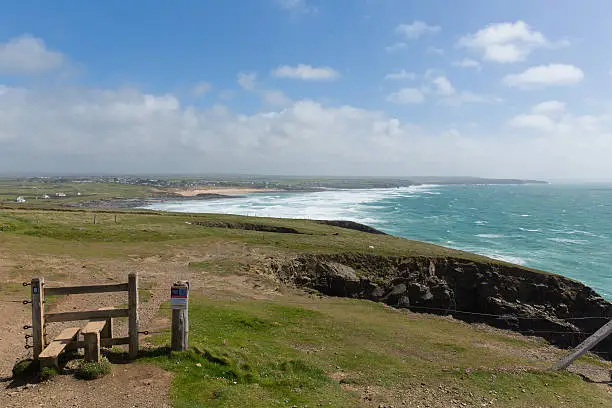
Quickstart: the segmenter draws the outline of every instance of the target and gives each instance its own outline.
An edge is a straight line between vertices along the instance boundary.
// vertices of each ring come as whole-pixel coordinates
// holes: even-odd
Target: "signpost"
[[[171,349],[174,351],[185,351],[188,347],[188,306],[189,282],[185,281],[179,281],[174,283],[171,289],[172,328],[171,341]]]
[[[178,286],[179,282],[171,288],[171,306],[172,310],[187,309],[188,299],[188,292],[189,286]]]

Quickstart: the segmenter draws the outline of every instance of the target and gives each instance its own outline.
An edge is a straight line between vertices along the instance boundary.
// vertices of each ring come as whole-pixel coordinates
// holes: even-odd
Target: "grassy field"
[[[168,354],[163,347],[169,343],[167,333],[149,339],[159,348],[143,354],[142,362],[155,364],[173,373],[171,397],[175,407],[377,407],[381,406],[480,407],[610,407],[612,396],[608,385],[584,382],[577,374],[546,372],[551,363],[564,353],[539,340],[447,318],[399,311],[372,302],[315,296],[282,287],[261,273],[265,260],[305,253],[367,252],[384,255],[458,257],[480,262],[501,263],[480,256],[390,236],[369,234],[301,220],[286,220],[233,216],[100,211],[93,225],[93,211],[73,210],[12,209],[0,211],[0,298],[14,298],[23,293],[18,283],[40,273],[52,281],[75,282],[122,280],[128,271],[138,270],[142,278],[141,293],[145,307],[159,301],[159,289],[174,279],[188,277],[194,284],[190,301],[190,352]],[[237,226],[249,224],[296,229],[297,234],[205,226],[212,221]],[[611,364],[588,356],[579,364],[591,370],[610,370]],[[164,303],[156,319],[167,324],[169,311]]]
[[[305,220],[297,220],[210,214],[180,214],[131,211],[122,212],[63,209],[63,210],[12,209],[0,211],[0,231],[18,235],[41,238],[48,238],[60,241],[73,241],[95,243],[114,243],[120,246],[135,246],[151,242],[180,242],[186,244],[208,240],[230,240],[292,253],[323,253],[364,252],[382,255],[442,257],[454,257],[489,263],[503,264],[503,262],[470,253],[387,235],[366,234],[358,231],[325,225]],[[205,223],[213,221],[239,225],[244,224],[291,228],[299,233],[294,234],[267,232],[237,228],[207,227]],[[97,224],[92,224],[95,213]]]
[[[119,198],[144,198],[153,194],[153,189],[147,186],[113,183],[87,182],[79,182],[74,180],[12,179],[0,178],[0,204],[15,204],[17,197],[23,197],[26,201],[26,207],[42,207],[59,206],[63,204],[96,200]],[[56,193],[63,193],[66,197],[57,197]],[[50,198],[42,198],[47,195]]]
[[[391,309],[375,303],[343,299],[296,298],[279,301],[254,301],[249,299],[213,300],[200,296],[190,300],[190,342],[195,351],[149,358],[153,362],[175,373],[172,397],[176,407],[224,407],[245,406],[254,407],[329,406],[333,407],[372,406],[417,406],[418,401],[427,406],[487,406],[507,407],[606,406],[611,402],[609,393],[583,381],[575,374],[542,372],[525,351],[542,345],[536,340],[507,335],[432,316],[420,316]],[[168,335],[154,339],[160,345],[169,343]]]

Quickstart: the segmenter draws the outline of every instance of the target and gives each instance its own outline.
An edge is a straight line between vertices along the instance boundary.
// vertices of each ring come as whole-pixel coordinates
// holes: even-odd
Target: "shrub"
[[[37,372],[39,367],[38,363],[31,359],[27,359],[16,362],[12,369],[13,378],[23,378],[32,377]]]
[[[45,367],[41,370],[40,375],[40,380],[43,381],[47,381],[59,374],[58,370],[54,367]]]
[[[103,357],[99,363],[95,362],[82,362],[76,370],[75,373],[75,377],[86,380],[93,380],[105,376],[111,372],[111,364],[107,358]]]

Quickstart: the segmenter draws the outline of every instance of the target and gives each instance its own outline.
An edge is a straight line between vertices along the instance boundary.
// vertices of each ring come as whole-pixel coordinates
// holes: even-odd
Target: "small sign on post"
[[[181,282],[177,282],[172,286],[171,291],[171,310],[182,309],[186,309],[188,302],[188,291],[189,287],[187,282],[187,285],[182,285]]]
[[[188,306],[189,282],[185,281],[177,281],[171,288],[171,300],[172,318],[171,349],[174,351],[185,351],[188,347]]]

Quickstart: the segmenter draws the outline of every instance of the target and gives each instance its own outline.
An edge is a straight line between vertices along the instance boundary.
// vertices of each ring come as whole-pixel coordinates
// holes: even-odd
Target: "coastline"
[[[165,193],[169,192],[184,197],[193,197],[212,194],[223,196],[233,196],[242,194],[257,193],[261,193],[282,192],[287,191],[282,189],[254,188],[230,187],[222,187],[218,188],[205,188],[183,189],[171,189],[166,191],[162,190],[159,191]]]

